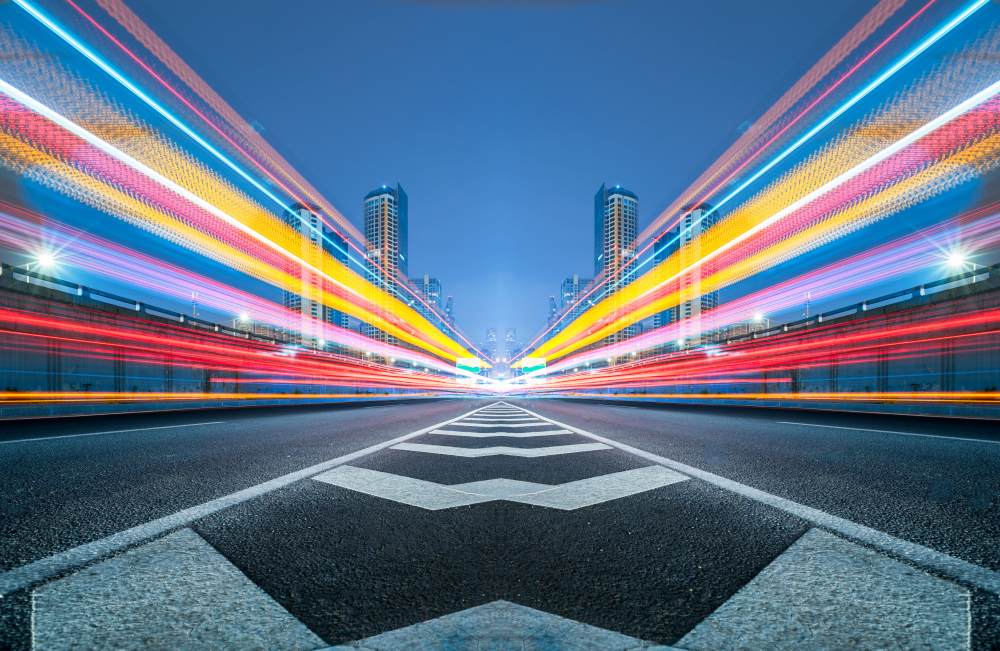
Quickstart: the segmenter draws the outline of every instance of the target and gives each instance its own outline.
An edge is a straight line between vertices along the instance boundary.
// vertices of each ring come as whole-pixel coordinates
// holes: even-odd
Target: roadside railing
[[[851,313],[864,313],[873,306],[903,297],[907,300],[918,299],[926,294],[928,290],[970,278],[974,279],[980,276],[995,277],[1000,277],[1000,264],[993,264],[907,289],[824,312],[798,320],[761,330],[749,332],[745,334],[726,338],[725,343],[730,344],[784,332],[814,324],[822,323],[833,316]]]
[[[283,338],[263,336],[167,309],[136,300],[68,281],[22,267],[18,267],[5,263],[0,263],[0,277],[10,273],[15,280],[17,275],[23,276],[25,282],[31,283],[31,278],[47,283],[76,296],[87,299],[97,297],[113,301],[123,307],[134,310],[138,314],[154,314],[169,317],[181,324],[189,325],[198,330],[219,333],[239,338],[274,344],[279,343],[287,343]]]

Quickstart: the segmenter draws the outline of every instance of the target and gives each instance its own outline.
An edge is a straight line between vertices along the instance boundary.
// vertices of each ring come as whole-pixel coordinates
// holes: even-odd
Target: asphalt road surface
[[[448,400],[343,406],[264,408],[1,422],[0,444],[0,646],[16,649],[519,649],[1000,649],[1000,429],[995,422],[785,410],[690,407],[546,399]]]

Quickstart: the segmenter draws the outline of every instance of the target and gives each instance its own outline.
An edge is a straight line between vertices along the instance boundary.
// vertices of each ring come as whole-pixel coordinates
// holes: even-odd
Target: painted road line
[[[332,647],[327,651],[353,651],[369,649],[396,651],[419,649],[599,649],[605,651],[669,651],[672,647],[662,646],[506,601],[496,601],[343,645]]]
[[[447,485],[348,465],[344,465],[316,476],[314,480],[369,495],[429,510],[440,510],[492,501],[503,500],[563,510],[573,510],[645,492],[688,480],[687,476],[657,465],[615,473],[557,485],[550,485],[500,478],[454,485]]]
[[[754,648],[795,649],[932,649],[936,651],[968,651],[970,630],[970,594],[966,588],[924,572],[822,530],[812,528],[678,642],[674,646],[690,651],[747,648],[750,639]]]
[[[921,567],[931,569],[943,575],[1000,596],[1000,573],[988,569],[921,545],[900,539],[880,531],[799,503],[768,493],[703,470],[586,431],[530,412],[552,424],[604,443],[666,467],[793,515],[811,523],[894,555]]]
[[[535,448],[516,448],[505,446],[498,446],[483,448],[467,448],[410,443],[400,443],[391,447],[390,449],[471,458],[502,455],[528,458],[550,456],[611,449],[610,446],[599,443],[591,443]]]
[[[80,437],[84,437],[113,434],[180,428],[220,424],[224,424],[226,421],[218,421],[214,422],[210,422],[178,425],[128,429],[120,430],[63,435],[23,439],[4,441],[0,441],[0,444],[27,443],[27,442],[44,441]]]
[[[474,410],[457,417],[422,429],[276,478],[251,487],[174,513],[131,528],[101,539],[84,544],[0,574],[0,597],[31,586],[115,553],[142,543],[225,509],[279,489],[330,469],[448,425],[479,410]]]
[[[37,651],[68,651],[81,648],[98,649],[223,649],[280,649],[290,651],[311,651],[326,647],[323,641],[261,589],[193,530],[186,528],[39,588],[32,595],[32,648]]]
[[[534,423],[476,423],[466,422],[456,422],[452,424],[473,427],[536,427],[548,425],[549,423],[545,421]]]
[[[429,434],[435,434],[464,437],[482,438],[501,437],[526,438],[558,435],[565,434],[573,434],[568,430],[561,429],[557,430],[549,430],[540,432],[510,431],[481,432],[475,431],[469,432],[463,431],[441,430],[434,430]]]
[[[1000,444],[1000,441],[983,439],[955,437],[942,435],[935,435],[894,431],[877,429],[873,429],[826,425],[804,423],[779,421],[778,424],[784,424],[800,426],[859,431],[881,433],[894,434],[906,436],[933,438],[960,441],[995,444]]]

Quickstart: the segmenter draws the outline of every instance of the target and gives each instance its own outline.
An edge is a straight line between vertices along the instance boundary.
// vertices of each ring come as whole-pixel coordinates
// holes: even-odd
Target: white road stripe
[[[0,441],[0,444],[6,444],[21,443],[61,439],[102,435],[167,429],[209,425],[220,424],[224,424],[226,421],[211,422],[166,426],[150,427],[87,433],[32,438],[4,441]]]
[[[528,458],[550,456],[611,449],[610,446],[598,443],[591,443],[535,448],[516,448],[505,446],[499,446],[483,448],[468,448],[411,443],[399,443],[390,449],[472,458],[502,455]]]
[[[908,436],[934,438],[958,441],[964,441],[981,443],[1000,444],[1000,441],[983,439],[955,437],[942,435],[935,435],[874,429],[848,427],[792,422],[779,421],[778,424],[786,424],[800,426],[859,431],[894,434]]]
[[[687,480],[687,476],[656,465],[555,485],[550,485],[506,479],[494,479],[454,485],[448,485],[346,465],[321,474],[312,479],[339,487],[429,510],[439,510],[497,500],[504,500],[564,510],[572,510],[644,492]]]
[[[510,431],[482,432],[474,431],[470,432],[446,430],[434,430],[429,434],[435,434],[464,437],[483,438],[500,437],[526,438],[558,435],[565,434],[571,434],[570,430],[560,429],[558,430],[550,430],[538,432]]]
[[[751,487],[720,476],[586,431],[527,411],[555,425],[630,453],[732,492],[780,510],[851,539],[890,553],[921,567],[932,569],[941,574],[1000,596],[1000,573],[988,569],[918,544],[903,540],[871,528]]]
[[[477,409],[457,417],[390,440],[276,478],[251,487],[174,513],[112,535],[56,554],[0,574],[0,598],[99,559],[144,542],[168,532],[182,527],[234,505],[242,503],[333,468],[450,424],[479,410]]]
[[[479,423],[483,422],[490,423],[503,424],[520,422],[531,421],[540,422],[536,419],[530,418],[472,418],[464,420],[468,422],[475,422]]]
[[[461,421],[452,424],[471,427],[536,427],[548,425],[549,423],[544,421],[533,423],[476,423]]]

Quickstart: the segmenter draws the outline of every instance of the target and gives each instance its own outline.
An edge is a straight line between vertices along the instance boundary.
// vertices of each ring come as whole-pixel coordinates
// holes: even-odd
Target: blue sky
[[[601,183],[622,184],[640,196],[640,225],[645,225],[733,141],[742,122],[755,119],[872,7],[872,2],[728,1],[407,2],[385,0],[173,1],[130,0],[129,4],[247,119],[262,124],[267,138],[346,215],[360,226],[363,195],[379,185],[401,183],[410,197],[410,276],[429,274],[442,280],[445,294],[454,294],[458,324],[479,342],[487,327],[516,327],[523,341],[544,325],[549,294],[557,294],[562,277],[592,274],[593,196]]]

